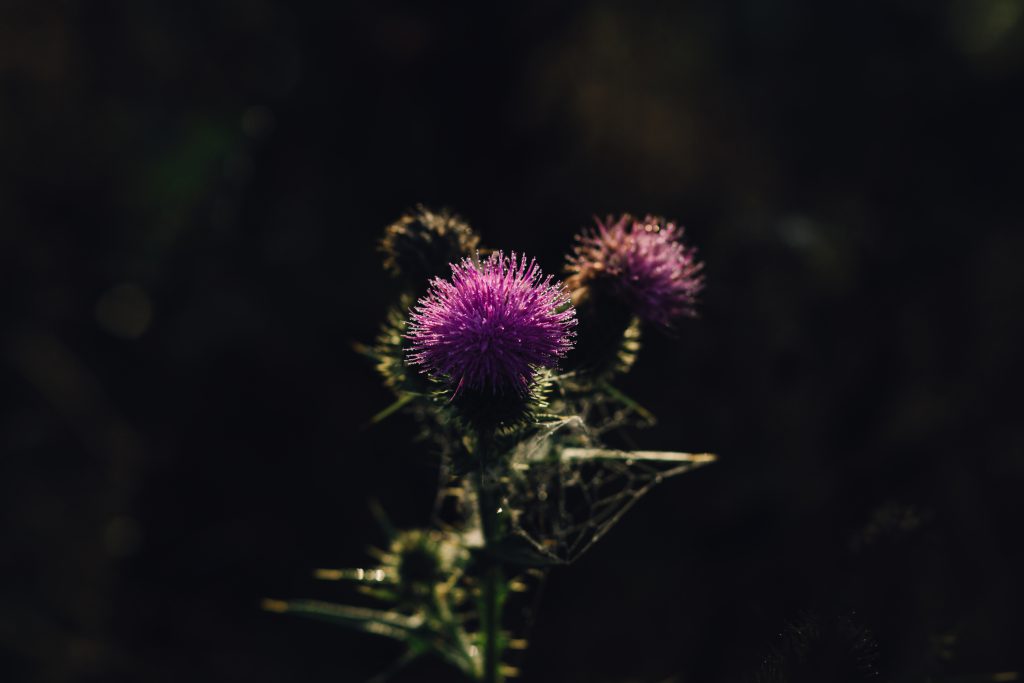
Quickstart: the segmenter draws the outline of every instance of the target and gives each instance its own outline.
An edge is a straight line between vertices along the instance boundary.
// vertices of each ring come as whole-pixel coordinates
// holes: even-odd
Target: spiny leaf
[[[397,578],[382,568],[365,569],[359,568],[333,569],[329,568],[319,568],[314,571],[314,578],[321,580],[334,581],[347,581],[364,582],[373,584],[388,583],[394,583]]]
[[[561,452],[561,458],[568,460],[586,460],[593,459],[616,460],[637,460],[689,464],[696,468],[717,461],[717,455],[709,453],[694,453],[663,451],[649,451],[643,450],[627,451],[610,449],[590,448],[564,448]]]
[[[371,417],[369,424],[373,425],[381,422],[392,415],[411,402],[416,398],[415,394],[408,393],[404,394],[391,404]]]
[[[284,613],[327,621],[359,630],[384,636],[403,641],[408,641],[415,631],[423,625],[423,617],[418,615],[411,616],[391,611],[385,611],[312,600],[298,600],[284,601],[267,599],[263,601],[262,606],[266,610],[278,613]]]

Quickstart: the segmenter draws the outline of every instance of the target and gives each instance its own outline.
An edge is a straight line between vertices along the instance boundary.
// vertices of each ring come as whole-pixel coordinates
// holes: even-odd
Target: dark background
[[[0,384],[4,388],[0,418],[0,679],[13,681],[362,681],[386,667],[400,649],[386,640],[259,611],[261,597],[337,597],[338,588],[310,580],[311,567],[363,565],[367,547],[384,541],[367,505],[376,498],[400,527],[423,525],[430,516],[436,466],[405,417],[364,428],[391,399],[352,342],[371,340],[396,289],[373,251],[382,227],[416,201],[459,210],[492,246],[525,251],[556,272],[575,232],[595,214],[653,211],[680,220],[708,266],[701,320],[684,322],[674,337],[652,336],[624,388],[663,419],[636,438],[647,448],[716,451],[721,463],[662,485],[576,565],[553,571],[523,665],[529,681],[752,681],[800,623],[869,635],[880,681],[982,681],[1023,666],[1020,383],[1024,278],[1024,1],[841,3],[748,0],[664,5],[526,2],[445,9],[412,2],[344,5],[223,0],[203,3],[5,2],[0,17]],[[425,661],[394,680],[445,680],[448,669]],[[826,646],[826,657],[846,662],[871,649]]]

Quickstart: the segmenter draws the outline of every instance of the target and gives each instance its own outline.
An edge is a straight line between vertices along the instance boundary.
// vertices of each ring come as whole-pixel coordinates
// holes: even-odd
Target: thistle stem
[[[502,578],[501,568],[497,563],[488,568],[483,578],[483,608],[481,616],[481,626],[483,630],[485,639],[484,646],[484,662],[483,679],[484,683],[501,683],[502,679],[500,670],[501,650],[499,640],[502,603],[500,585]]]
[[[486,552],[501,539],[501,522],[494,490],[488,486],[484,473],[484,460],[482,457],[477,475],[477,483],[480,518],[488,564],[483,573],[480,612],[480,626],[483,637],[483,683],[502,683],[501,669],[502,648],[501,619],[505,592],[502,585],[503,575],[500,561]]]

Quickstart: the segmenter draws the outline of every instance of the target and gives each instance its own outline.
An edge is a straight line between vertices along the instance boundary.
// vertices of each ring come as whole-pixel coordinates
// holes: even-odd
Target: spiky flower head
[[[395,537],[387,553],[383,555],[384,565],[392,566],[402,592],[409,595],[423,594],[436,584],[444,583],[460,572],[468,559],[468,552],[457,540],[437,530],[411,530],[402,532]]]
[[[596,219],[597,227],[577,235],[577,244],[568,259],[569,276],[567,283],[573,290],[600,282],[606,284],[633,309],[637,317],[666,328],[677,318],[695,315],[696,298],[703,287],[702,263],[696,259],[696,250],[683,244],[683,228],[672,222],[650,216],[638,221],[624,213],[617,221],[610,216],[603,221]]]
[[[575,314],[565,287],[549,275],[545,277],[534,260],[496,252],[485,260],[467,258],[452,266],[451,280],[434,278],[426,295],[412,309],[406,337],[410,342],[408,361],[432,377],[447,383],[458,393],[462,388],[499,393],[509,389],[521,394],[528,393],[537,369],[554,367],[573,345]]]
[[[386,228],[379,248],[384,255],[383,265],[388,272],[395,276],[403,276],[410,282],[424,282],[447,271],[448,264],[475,253],[480,238],[463,219],[445,209],[435,211],[419,204]]]

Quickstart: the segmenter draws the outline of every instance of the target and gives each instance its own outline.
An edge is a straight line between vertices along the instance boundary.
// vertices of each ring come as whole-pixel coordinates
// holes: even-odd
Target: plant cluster
[[[703,282],[702,265],[677,224],[658,218],[611,217],[580,233],[565,265],[565,283],[543,273],[537,262],[521,254],[480,250],[478,235],[459,216],[419,206],[388,227],[381,242],[385,269],[401,281],[403,290],[374,343],[360,348],[373,362],[396,401],[372,419],[376,423],[399,411],[411,415],[440,455],[441,479],[432,528],[390,532],[390,547],[376,552],[377,565],[367,569],[316,570],[318,579],[352,581],[380,607],[349,606],[312,600],[265,601],[266,609],[327,620],[399,640],[408,646],[402,663],[429,653],[443,658],[471,679],[494,683],[519,674],[512,656],[527,643],[507,617],[509,604],[536,585],[550,567],[571,562],[594,543],[655,483],[715,460],[712,454],[606,448],[606,435],[629,424],[650,424],[654,416],[612,384],[636,361],[643,325],[666,331],[682,317],[693,316]]]

